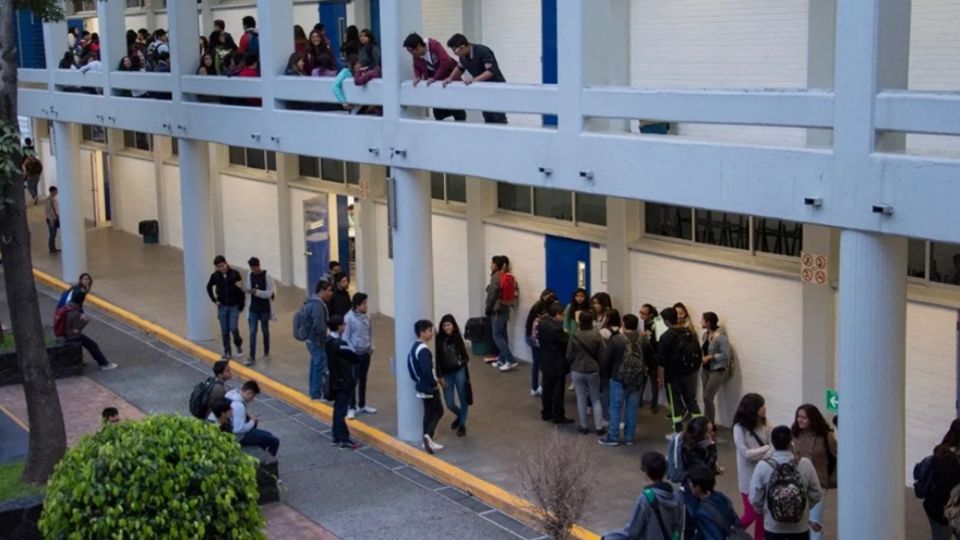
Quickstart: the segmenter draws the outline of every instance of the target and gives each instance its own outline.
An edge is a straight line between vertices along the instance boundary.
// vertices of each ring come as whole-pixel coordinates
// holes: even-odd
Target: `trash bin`
[[[495,345],[492,339],[478,339],[471,341],[471,353],[475,356],[489,356],[495,349]]]
[[[471,341],[471,353],[476,356],[486,356],[493,353],[495,345],[492,339],[490,321],[485,317],[475,317],[470,319],[466,322],[464,337]]]
[[[159,240],[159,227],[158,220],[145,220],[139,222],[138,229],[139,233],[143,238],[144,244],[157,244]]]

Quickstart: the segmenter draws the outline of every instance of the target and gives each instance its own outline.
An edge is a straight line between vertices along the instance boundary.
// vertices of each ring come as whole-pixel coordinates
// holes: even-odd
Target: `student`
[[[258,382],[250,380],[244,383],[240,389],[234,389],[227,392],[225,398],[231,401],[232,417],[232,431],[242,446],[257,446],[267,451],[273,456],[277,455],[279,444],[279,439],[271,433],[258,428],[258,417],[247,410],[249,406],[260,392]]]
[[[358,56],[362,45],[360,41],[360,33],[358,28],[354,25],[349,25],[346,30],[345,39],[341,45],[340,49],[341,59],[345,59],[354,56]]]
[[[833,431],[817,407],[811,404],[804,404],[797,408],[795,415],[795,421],[791,429],[794,440],[794,450],[796,455],[809,459],[816,470],[820,485],[824,489],[823,496],[819,502],[810,509],[810,517],[811,539],[820,540],[823,536],[822,530],[823,516],[826,500],[827,490],[836,487],[835,482],[831,481],[831,477],[835,472],[837,460],[837,440]]]
[[[249,366],[255,364],[256,354],[258,325],[262,328],[263,338],[264,361],[270,361],[270,342],[269,323],[276,319],[273,308],[274,288],[273,280],[261,266],[259,258],[251,257],[248,261],[249,270],[244,289],[246,293],[250,295],[250,305],[248,313],[249,337],[249,356],[244,365]]]
[[[307,319],[311,321],[310,326],[310,336],[306,341],[306,345],[310,358],[309,381],[309,394],[311,399],[315,400],[324,399],[323,390],[327,374],[327,356],[326,352],[327,330],[329,316],[327,304],[332,294],[332,285],[327,281],[321,280],[316,284],[314,296],[307,300],[308,306]]]
[[[58,196],[58,189],[55,185],[48,188],[49,195],[45,203],[45,219],[48,229],[48,249],[50,253],[58,253],[61,251],[56,246],[57,231],[60,227]]]
[[[208,407],[212,407],[213,403],[221,399],[225,398],[227,391],[226,382],[232,379],[232,370],[230,366],[229,360],[222,359],[215,362],[212,369],[214,378],[214,383],[209,396]]]
[[[368,405],[366,399],[366,390],[371,358],[374,348],[372,325],[367,314],[368,306],[368,295],[359,291],[352,296],[352,308],[345,317],[346,329],[343,337],[356,353],[355,374],[357,381],[357,393],[351,397],[347,418],[352,419],[359,413],[375,414],[377,409]]]
[[[598,330],[605,343],[604,353],[600,358],[600,372],[601,384],[600,395],[603,406],[603,421],[610,424],[610,385],[612,374],[611,366],[614,362],[619,366],[626,351],[626,341],[620,333],[620,329],[622,324],[619,312],[611,308],[605,311],[603,326]]]
[[[254,17],[250,16],[245,16],[242,20],[242,25],[244,33],[240,39],[237,50],[242,53],[247,53],[255,55],[259,55],[259,35],[256,26],[256,21]]]
[[[588,295],[586,290],[582,288],[578,288],[574,292],[568,305],[565,310],[564,328],[568,334],[573,335],[578,329],[579,312],[590,311],[590,304],[588,300]]]
[[[677,313],[678,323],[695,335],[696,335],[697,331],[686,307],[682,302],[676,302],[673,306]]]
[[[294,53],[305,54],[308,42],[307,36],[303,27],[298,24],[293,26],[294,44]]]
[[[531,381],[531,387],[530,396],[541,396],[542,389],[539,382],[540,360],[541,359],[540,348],[534,338],[535,324],[542,316],[546,314],[547,309],[552,303],[556,301],[556,295],[552,289],[544,289],[541,294],[539,300],[532,305],[528,313],[525,323],[525,337],[527,345],[530,347],[532,358]]]
[[[237,356],[242,356],[243,352],[242,347],[243,342],[238,329],[239,314],[244,310],[246,298],[243,289],[241,274],[229,266],[224,256],[218,254],[214,259],[213,263],[216,269],[209,278],[206,288],[208,296],[217,307],[224,353],[221,359],[228,359],[232,357],[230,337],[233,336],[233,342],[237,350]]]
[[[441,318],[436,343],[436,371],[437,377],[443,389],[443,396],[448,410],[456,416],[450,428],[456,430],[458,436],[465,436],[470,398],[467,389],[470,380],[468,368],[469,357],[458,325],[452,314],[446,314]],[[455,390],[459,400],[459,406],[454,400]]]
[[[718,465],[718,451],[714,436],[714,425],[708,418],[700,416],[689,422],[682,437],[682,443],[681,454],[685,471],[697,464],[706,467],[715,474],[722,474],[722,470]]]
[[[590,434],[587,422],[587,415],[588,399],[592,400],[594,425],[598,436],[603,436],[607,431],[603,426],[602,403],[600,397],[600,359],[603,353],[604,345],[603,339],[593,326],[593,318],[590,312],[581,312],[579,320],[580,330],[569,339],[566,357],[567,363],[571,365],[572,379],[576,392],[579,422],[579,427],[578,431],[582,434]]]
[[[684,501],[686,513],[685,537],[689,540],[723,540],[728,538],[731,530],[740,528],[739,519],[734,510],[731,500],[724,494],[715,490],[716,482],[716,475],[709,467],[701,465],[694,465],[688,468],[684,493]]]
[[[698,375],[702,361],[702,354],[696,336],[678,322],[677,311],[673,308],[665,308],[661,313],[661,317],[670,327],[661,337],[659,345],[659,378],[661,383],[665,383],[672,408],[671,416],[675,431],[679,432],[682,428],[682,422],[686,417],[700,415],[700,410],[696,399]]]
[[[792,436],[790,428],[786,426],[777,426],[771,433],[771,439],[774,450],[772,455],[758,463],[750,483],[750,501],[756,510],[764,513],[765,540],[809,540],[809,508],[819,502],[822,496],[821,489],[815,468],[808,458],[795,456],[791,450]],[[782,506],[786,510],[797,508],[800,504],[804,505],[798,521],[786,520],[792,513],[777,512],[777,508]],[[790,482],[789,477],[799,475],[799,482]],[[800,488],[800,493],[792,496],[790,492]]]
[[[335,284],[334,277],[336,274],[341,273],[341,266],[339,262],[334,260],[328,263],[328,271],[321,276],[320,280],[325,281],[331,284]]]
[[[345,327],[344,319],[339,315],[331,315],[328,324],[328,339],[326,344],[330,379],[329,383],[334,403],[333,413],[332,444],[341,448],[354,450],[362,446],[357,442],[351,439],[346,419],[350,402],[354,394],[354,389],[356,382],[354,371],[358,359],[356,353],[342,337]]]
[[[428,86],[438,80],[443,81],[452,72],[456,65],[439,42],[429,37],[425,44],[423,39],[419,34],[411,33],[405,39],[403,45],[413,58],[414,79],[412,84],[415,88],[421,81],[425,81]],[[466,121],[466,111],[460,110],[433,108],[433,115],[436,120],[441,121],[449,117],[453,117],[455,121]]]
[[[243,61],[243,66],[236,74],[237,77],[253,78],[258,78],[260,75],[259,58],[257,54],[249,52],[244,54]],[[255,107],[260,107],[262,104],[262,98],[248,98],[242,101],[244,104]]]
[[[670,540],[682,530],[683,516],[683,505],[680,497],[669,483],[664,481],[667,465],[665,457],[657,452],[648,452],[643,455],[641,463],[643,471],[651,483],[644,488],[637,502],[630,520],[622,531],[610,532],[603,535],[603,540],[632,540],[636,539],[653,540]]]
[[[742,397],[733,420],[733,434],[737,455],[738,485],[745,513],[741,517],[741,524],[744,529],[755,523],[754,540],[764,540],[764,516],[754,508],[749,497],[751,480],[758,463],[770,453],[769,434],[767,426],[765,400],[760,394],[748,393]]]
[[[320,37],[322,42],[328,50],[332,48],[332,43],[330,39],[326,33],[326,26],[322,23],[318,22],[313,26],[312,32],[316,32]]]
[[[306,65],[306,61],[303,53],[295,52],[290,55],[284,74],[287,76],[308,76],[309,72]]]
[[[932,476],[934,480],[932,487],[923,499],[923,507],[928,519],[931,529],[931,540],[949,540],[953,538],[952,531],[945,516],[944,511],[954,487],[960,484],[960,419],[954,419],[940,443],[934,449],[932,455]]]
[[[380,71],[381,67],[381,55],[380,48],[375,38],[370,29],[364,29],[360,31],[359,37],[361,45],[358,55],[359,69],[361,73],[373,70]],[[379,73],[373,78],[379,77]]]
[[[105,356],[97,343],[91,338],[84,334],[84,329],[90,321],[89,317],[82,312],[82,305],[86,295],[85,290],[80,290],[69,294],[65,324],[66,335],[65,340],[70,341],[78,341],[83,348],[87,350],[97,363],[102,371],[117,369],[117,364],[109,361]]]
[[[604,292],[598,292],[591,297],[590,302],[590,306],[594,319],[594,327],[599,330],[605,341],[609,339],[612,333],[607,322],[607,313],[613,309],[612,304],[612,300],[609,294]]]
[[[207,417],[207,421],[217,425],[223,433],[233,433],[232,424],[232,402],[224,397],[213,402],[210,407],[210,412]]]
[[[516,368],[518,364],[510,351],[508,330],[509,314],[511,304],[505,301],[505,292],[502,287],[505,273],[509,273],[504,256],[499,255],[492,257],[490,265],[490,280],[486,289],[486,315],[491,319],[493,339],[499,351],[499,359],[496,365],[501,371],[509,371]]]
[[[32,199],[34,205],[39,204],[39,197],[38,188],[41,175],[43,171],[43,165],[37,157],[32,147],[25,147],[24,151],[24,155],[22,163],[22,172],[27,186],[28,192]]]
[[[703,360],[703,394],[705,413],[712,423],[716,421],[716,396],[724,382],[728,379],[728,367],[733,354],[727,337],[720,327],[718,316],[712,312],[706,312],[702,314],[701,326],[704,330],[702,342]]]
[[[120,422],[120,413],[116,407],[105,407],[102,412],[102,421],[104,425],[111,424],[115,424]]]
[[[541,417],[543,421],[551,421],[555,424],[569,424],[575,421],[565,416],[564,395],[566,376],[569,372],[569,364],[566,359],[566,353],[568,346],[568,334],[563,330],[564,308],[559,302],[555,302],[549,306],[546,314],[539,321],[537,329],[537,338],[541,351],[540,368],[542,372]]]
[[[67,291],[63,293],[58,301],[57,308],[61,307],[74,299],[79,308],[79,310],[82,314],[86,296],[91,291],[93,282],[91,274],[85,272],[81,273],[76,283],[71,286]]]
[[[632,446],[634,441],[638,409],[640,405],[640,389],[646,376],[646,367],[643,362],[645,336],[638,332],[639,320],[634,314],[626,314],[623,318],[624,332],[615,334],[608,342],[605,351],[605,364],[610,376],[610,391],[609,395],[610,419],[608,436],[599,443],[606,446],[618,446],[620,442],[620,429],[621,417],[624,421],[623,438],[626,445]],[[613,310],[611,318],[619,319],[619,314]]]
[[[657,350],[659,333],[656,326],[662,326],[665,332],[666,326],[662,321],[656,308],[648,303],[643,305],[639,311],[639,315],[643,325],[642,333],[647,338],[644,342],[644,361],[648,371],[648,375],[642,383],[640,391],[641,401],[640,406],[642,406],[642,397],[648,381],[652,382],[651,386],[651,413],[656,414],[660,412],[659,397],[660,386],[655,377],[658,370],[658,363]]]
[[[338,272],[334,277],[333,281],[334,287],[332,295],[328,303],[329,312],[331,316],[337,315],[344,317],[352,308],[352,302],[349,290],[350,279],[344,272]]]
[[[415,324],[414,328],[417,339],[414,343],[408,356],[407,363],[408,371],[416,386],[416,394],[423,402],[423,438],[422,447],[429,455],[441,450],[445,447],[434,441],[436,427],[443,415],[443,405],[441,401],[438,382],[434,374],[433,356],[427,344],[433,339],[435,333],[433,323],[428,320],[418,320]]]
[[[452,82],[462,80],[466,86],[474,82],[483,82],[502,83],[506,82],[493,51],[484,45],[478,44],[471,44],[463,34],[457,33],[448,40],[447,45],[459,59],[458,64],[451,73],[443,82],[444,89]],[[482,115],[486,123],[507,124],[507,117],[505,113],[484,111]],[[463,80],[462,76],[465,71],[472,75],[472,79]]]
[[[324,40],[322,35],[319,31],[315,30],[311,32],[305,53],[306,63],[306,70],[312,76],[335,76],[337,73],[332,51],[329,46]]]

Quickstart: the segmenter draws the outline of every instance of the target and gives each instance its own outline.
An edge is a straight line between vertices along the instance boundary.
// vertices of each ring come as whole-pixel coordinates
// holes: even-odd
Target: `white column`
[[[144,27],[152,32],[157,28],[156,21],[156,8],[155,3],[159,3],[161,0],[145,0],[145,20]],[[173,19],[170,15],[170,11],[168,9],[168,22]],[[173,26],[168,23],[168,27]],[[140,30],[137,28],[133,30]]]
[[[83,210],[83,199],[84,187],[80,185],[81,180],[79,170],[80,155],[79,151],[80,135],[79,125],[56,120],[54,124],[54,136],[56,151],[56,160],[60,222],[62,278],[70,283],[87,270],[85,235],[85,222]]]
[[[479,43],[483,42],[482,6],[483,0],[462,0],[462,24],[463,34],[472,42]],[[447,40],[452,36],[432,36],[445,45]]]
[[[640,202],[618,198],[608,197],[606,201],[607,215],[607,277],[606,290],[611,295],[614,305],[619,307],[621,315],[637,311],[640,306],[632,306],[632,288],[633,276],[629,245],[637,236],[640,230]]]
[[[294,261],[304,259],[296,256],[303,252],[301,248],[295,255],[292,239],[292,222],[290,214],[290,195],[289,182],[295,179],[298,173],[298,159],[297,155],[277,152],[276,157],[276,163],[278,217],[278,226],[280,253],[280,268],[272,269],[271,273],[286,285],[292,285],[294,281]]]
[[[99,22],[100,52],[100,59],[104,67],[104,83],[103,94],[108,96],[112,95],[110,72],[118,67],[120,61],[127,53],[125,30],[125,2],[97,2],[97,10]]]
[[[260,51],[259,55],[262,85],[262,95],[263,107],[268,110],[276,108],[273,83],[274,77],[284,74],[285,67],[292,49],[293,35],[293,9],[291,0],[259,0],[257,4],[257,21],[260,34]]]
[[[208,145],[208,173],[211,180],[211,209],[213,226],[214,252],[222,254],[225,250],[225,230],[223,218],[222,178],[221,171],[227,167],[229,162],[228,146],[212,143]]]
[[[173,84],[173,103],[182,100],[182,93],[180,81],[180,76],[193,75],[198,66],[200,58],[198,43],[198,37],[200,33],[198,14],[195,2],[191,1],[186,2],[168,1],[168,30],[170,51],[171,73]],[[185,125],[186,118],[175,118],[175,125]],[[183,130],[178,129],[173,132],[174,136],[180,137],[184,135]],[[149,30],[156,29],[150,25]]]
[[[205,289],[207,277],[212,270],[213,246],[212,222],[210,209],[211,195],[207,143],[178,138],[183,240],[183,257],[187,326],[187,339],[195,341],[209,340],[215,336],[210,302]]]
[[[64,53],[67,49],[67,34],[68,28],[65,19],[57,22],[46,22],[42,24],[43,31],[44,53],[48,79],[48,90],[54,92],[54,76],[57,71],[57,67]]]
[[[466,177],[466,233],[465,245],[470,247],[467,249],[468,307],[470,316],[480,316],[484,314],[485,308],[485,289],[489,281],[489,261],[486,256],[485,229],[484,219],[496,212],[497,190],[497,182],[473,177]]]
[[[414,323],[421,319],[433,320],[434,298],[433,286],[432,221],[431,195],[429,178],[422,172],[401,168],[392,168],[396,196],[392,203],[396,218],[396,228],[392,230],[393,238],[395,304],[395,367],[397,390],[398,439],[409,442],[419,441],[422,436],[422,404],[415,394],[415,386],[407,371],[407,357],[414,340]]]
[[[565,154],[569,155],[572,148],[571,139],[578,137],[583,130],[584,120],[581,112],[581,97],[584,84],[584,67],[585,19],[584,0],[566,0],[557,2],[558,46],[559,123],[558,131],[565,143]],[[567,174],[577,175],[577,171],[563,171]]]
[[[839,523],[838,538],[870,538],[903,539],[905,532],[904,472],[905,468],[905,355],[907,239],[846,230],[841,233],[839,354],[839,390],[844,442],[839,448],[839,484],[848,488],[839,492]]]
[[[214,20],[211,3],[211,0],[200,0],[201,24],[201,35],[209,36],[213,31],[213,24]]]
[[[413,79],[413,71],[409,55],[401,45],[408,32],[421,27],[422,23],[421,15],[422,11],[421,0],[395,0],[380,2],[381,24],[381,31],[383,46],[382,62],[384,119],[389,122],[398,119],[404,111],[401,110],[399,100],[401,81]],[[423,109],[409,109],[404,113],[408,116],[416,116],[423,117]],[[384,128],[388,134],[393,131],[392,126],[388,125]]]
[[[360,164],[360,171],[361,182],[367,184],[365,196],[357,199],[356,206],[356,249],[358,262],[357,275],[357,288],[368,295],[368,312],[373,313],[380,312],[379,297],[379,281],[377,240],[385,230],[381,231],[377,225],[375,200],[384,196],[385,186],[384,167],[374,165]]]

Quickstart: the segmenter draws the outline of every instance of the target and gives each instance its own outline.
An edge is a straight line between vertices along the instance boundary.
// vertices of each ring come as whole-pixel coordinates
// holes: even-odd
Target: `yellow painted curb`
[[[423,471],[442,482],[457,488],[482,501],[528,524],[536,526],[533,507],[530,502],[448,463],[400,441],[380,430],[355,419],[349,423],[351,433],[367,444],[405,463]],[[171,346],[204,360],[211,364],[220,359],[219,355],[133,313],[112,304],[90,293],[86,301],[98,308]],[[232,371],[244,379],[257,381],[261,388],[290,405],[309,413],[328,423],[332,423],[332,408],[324,403],[313,401],[300,392],[261,373],[234,362]],[[46,286],[61,290],[67,289],[70,285],[35,268],[34,277]],[[576,524],[572,531],[575,538],[583,540],[599,540],[600,536]]]

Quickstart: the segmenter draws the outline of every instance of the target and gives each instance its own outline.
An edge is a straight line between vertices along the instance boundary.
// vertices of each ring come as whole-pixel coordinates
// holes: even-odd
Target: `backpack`
[[[312,312],[310,307],[310,303],[319,300],[313,299],[307,299],[298,310],[294,313],[293,320],[293,338],[302,342],[306,341],[311,337],[313,329],[313,321]]]
[[[206,418],[209,414],[209,402],[216,379],[211,376],[196,385],[190,395],[189,400],[189,411],[195,417],[202,420]]]
[[[512,273],[508,272],[502,272],[499,281],[499,294],[498,299],[501,304],[507,306],[512,306],[516,305],[519,292],[517,283]]]
[[[67,303],[64,305],[56,308],[53,319],[53,331],[55,336],[59,338],[63,338],[67,337],[67,321],[69,313],[78,309],[71,304]]]
[[[670,481],[681,485],[686,480],[686,474],[682,451],[683,447],[683,433],[674,433],[668,444],[667,461],[667,477]]]
[[[798,523],[804,519],[807,505],[807,488],[798,468],[800,458],[795,457],[790,462],[780,463],[768,458],[764,461],[774,469],[768,481],[766,492],[766,504],[774,521],[785,523]]]
[[[681,331],[681,341],[676,350],[675,355],[676,364],[680,372],[685,375],[696,371],[702,366],[703,353],[701,347],[694,335],[687,330]]]
[[[161,40],[155,38],[148,46],[145,57],[145,68],[147,72],[154,72],[159,61],[159,47]]]
[[[643,493],[647,501],[654,513],[656,521],[661,533],[661,537],[665,539],[676,540],[680,540],[682,537],[683,526],[678,527],[674,527],[672,531],[668,532],[664,522],[656,495],[651,488],[644,488]]]
[[[960,484],[951,490],[949,499],[944,508],[944,516],[948,523],[949,528],[954,535],[960,535]]]
[[[30,157],[26,164],[26,169],[27,173],[34,176],[38,176],[42,174],[43,168],[42,164],[39,160],[34,157]]]
[[[914,483],[913,486],[915,496],[920,499],[925,499],[931,495],[936,486],[936,479],[934,475],[934,465],[935,459],[933,455],[929,455],[915,465],[913,472]]]
[[[62,292],[60,296],[57,303],[56,308],[58,309],[64,306],[68,303],[70,298],[72,294],[73,289],[72,287]]]
[[[615,378],[627,389],[632,391],[640,388],[643,381],[647,373],[641,346],[638,338],[636,341],[627,337],[626,340],[627,345],[623,359],[618,368]]]
[[[244,52],[250,54],[250,53],[259,55],[259,33],[256,31],[252,31],[247,33],[248,35],[246,48]]]
[[[542,317],[535,318],[531,327],[531,340],[535,348],[540,348],[539,338],[538,331],[539,323]]]

